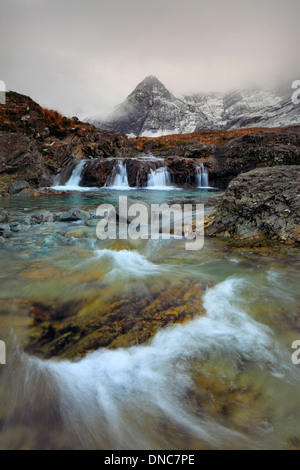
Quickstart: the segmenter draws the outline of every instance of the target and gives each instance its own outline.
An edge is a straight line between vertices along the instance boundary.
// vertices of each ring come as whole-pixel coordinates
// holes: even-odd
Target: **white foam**
[[[69,185],[67,186],[52,186],[51,189],[59,191],[66,191],[64,192],[73,191],[85,192],[88,191],[94,191],[98,189],[98,188],[93,187],[89,187],[75,186]]]
[[[95,257],[99,260],[107,260],[111,263],[110,270],[106,276],[110,279],[122,278],[127,279],[131,277],[139,279],[143,279],[151,275],[159,274],[163,268],[147,260],[147,258],[136,251],[128,250],[121,250],[119,251],[107,249],[103,249],[101,250],[95,250]]]

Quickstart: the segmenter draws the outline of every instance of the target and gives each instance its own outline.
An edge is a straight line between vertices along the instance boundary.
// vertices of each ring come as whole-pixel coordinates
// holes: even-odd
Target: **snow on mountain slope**
[[[291,94],[289,90],[265,90],[251,89],[224,94],[219,93],[205,94],[196,94],[179,98],[170,93],[162,83],[155,76],[149,76],[144,79],[126,99],[123,103],[116,107],[112,114],[105,120],[93,118],[88,121],[100,128],[113,130],[131,136],[141,136],[154,137],[172,134],[188,133],[199,130],[212,129],[230,129],[246,127],[274,127],[296,123],[300,123],[300,106],[293,105],[291,101]]]
[[[112,114],[104,121],[90,120],[100,127],[107,129],[111,129],[121,133],[143,136],[157,136],[175,133],[192,132],[196,126],[200,123],[203,128],[209,128],[211,124],[208,118],[200,109],[187,102],[172,95],[156,77],[150,76],[145,78],[127,98],[123,103],[116,107]]]

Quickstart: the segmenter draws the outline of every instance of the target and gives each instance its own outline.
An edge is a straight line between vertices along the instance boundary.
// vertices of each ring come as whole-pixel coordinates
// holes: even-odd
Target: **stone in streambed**
[[[90,238],[91,236],[96,237],[96,232],[93,230],[89,230],[85,228],[81,227],[74,227],[73,229],[69,230],[65,233],[65,237],[70,238],[77,238],[75,239],[84,238]]]
[[[66,213],[64,213],[59,216],[59,220],[65,222],[69,222],[81,220],[81,221],[86,222],[90,220],[91,216],[89,212],[78,209],[72,209]]]
[[[13,221],[9,223],[10,227],[10,230],[13,232],[19,232],[21,229],[21,224],[17,221]]]
[[[48,236],[42,241],[40,246],[50,248],[54,246],[56,242],[56,238],[53,236]]]
[[[9,213],[6,211],[0,211],[0,221],[1,225],[3,223],[8,223],[9,221],[9,217],[10,219]]]
[[[53,214],[49,211],[43,210],[37,212],[32,215],[30,221],[31,225],[38,225],[44,223],[52,223],[54,219],[54,218]]]
[[[1,224],[0,225],[0,236],[3,236],[3,234],[6,230],[10,230],[10,227],[8,223],[3,223]]]
[[[11,238],[13,234],[13,232],[9,229],[5,229],[2,234],[3,237],[6,238]]]

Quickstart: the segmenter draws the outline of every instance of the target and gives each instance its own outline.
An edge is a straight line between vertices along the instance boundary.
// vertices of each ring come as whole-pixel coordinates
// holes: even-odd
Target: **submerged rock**
[[[261,168],[240,175],[229,184],[224,196],[210,215],[206,218],[205,227],[205,235],[251,241],[270,240],[291,244],[300,242],[300,166],[284,166],[283,167]]]
[[[30,335],[26,341],[25,347],[26,351],[44,357],[62,356],[72,359],[103,347],[114,348],[131,346],[145,342],[160,329],[172,323],[185,321],[205,313],[202,303],[202,294],[211,283],[204,281],[185,279],[164,288],[158,288],[149,296],[145,296],[143,292],[138,293],[133,290],[129,297],[127,292],[120,295],[115,295],[109,300],[99,294],[99,289],[87,298],[51,305],[46,303],[36,302],[30,307],[31,325],[28,325]],[[88,275],[91,282],[100,275],[91,271]],[[28,276],[36,275],[30,271]]]

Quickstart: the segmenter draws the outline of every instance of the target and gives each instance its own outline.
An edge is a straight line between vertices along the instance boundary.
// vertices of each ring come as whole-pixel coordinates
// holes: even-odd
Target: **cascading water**
[[[202,162],[196,169],[196,183],[198,188],[208,188],[209,186],[208,172],[206,170]]]
[[[171,178],[169,173],[167,167],[162,167],[155,170],[151,169],[149,174],[148,177],[147,188],[154,189],[162,189],[171,188]]]
[[[128,180],[126,164],[125,165],[123,161],[119,161],[118,160],[117,165],[114,166],[113,173],[109,176],[107,181],[105,185],[106,188],[119,189],[133,189],[131,188],[130,188]]]
[[[81,176],[82,171],[84,166],[86,162],[87,161],[83,160],[79,162],[73,171],[71,176],[69,180],[66,182],[65,186],[70,187],[76,187],[80,186]]]
[[[80,186],[80,184],[82,177],[82,172],[84,167],[86,163],[86,160],[80,160],[76,165],[72,172],[70,178],[64,183],[66,184],[61,185],[57,184],[59,183],[60,175],[57,176],[54,183],[53,189],[59,190],[72,191],[72,190],[76,191],[83,191],[88,189],[89,188],[84,188]]]

